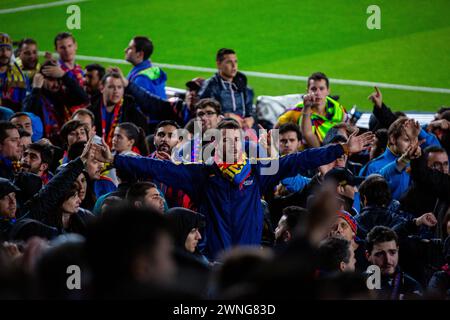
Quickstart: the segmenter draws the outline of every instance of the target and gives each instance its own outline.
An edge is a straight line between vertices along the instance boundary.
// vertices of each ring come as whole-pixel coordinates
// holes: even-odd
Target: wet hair
[[[143,59],[146,60],[150,58],[152,54],[154,49],[152,41],[147,37],[143,36],[135,36],[133,39],[135,45],[136,51],[137,52],[143,52],[144,54]]]
[[[141,155],[145,156],[149,154],[149,149],[146,141],[145,134],[144,130],[140,127],[136,126],[134,123],[128,122],[124,122],[120,124],[117,127],[125,131],[125,134],[129,140],[133,139],[134,141],[133,147],[134,145],[139,151]]]
[[[302,135],[299,127],[297,124],[289,122],[284,124],[279,127],[279,135],[284,134],[288,132],[295,132],[297,136],[297,138],[300,142],[302,139]]]
[[[226,48],[222,48],[220,49],[219,49],[216,55],[216,61],[220,62],[224,60],[225,56],[225,55],[232,54],[236,54],[234,50],[232,49]]]
[[[392,198],[390,189],[388,184],[384,177],[378,174],[370,175],[363,181],[359,187],[359,192],[361,196],[361,199],[365,199],[367,203],[366,204],[367,206],[372,205],[382,207],[388,206]]]
[[[203,109],[209,106],[213,108],[219,116],[221,113],[221,107],[220,103],[216,100],[212,98],[203,98],[205,99],[200,99],[194,106],[194,110],[195,112],[200,109]]]
[[[367,234],[366,241],[366,248],[369,253],[369,255],[372,251],[375,244],[384,242],[395,241],[397,246],[398,246],[399,242],[397,234],[391,229],[387,227],[383,226],[376,226]]]
[[[316,81],[325,80],[326,84],[326,87],[329,88],[329,80],[327,76],[324,73],[320,72],[315,72],[308,77],[307,82],[307,87],[308,89],[310,85],[310,81],[312,80]]]

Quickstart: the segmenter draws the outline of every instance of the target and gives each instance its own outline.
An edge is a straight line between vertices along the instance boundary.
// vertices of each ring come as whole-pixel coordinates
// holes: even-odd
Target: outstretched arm
[[[93,156],[99,161],[109,163],[113,163],[118,170],[123,170],[129,174],[133,174],[141,178],[151,177],[167,185],[181,189],[193,197],[198,196],[196,186],[201,186],[203,177],[202,172],[203,165],[199,164],[176,164],[168,160],[162,160],[136,156],[131,156],[117,155],[113,157],[109,148],[103,140],[102,145],[92,144]]]
[[[349,138],[347,142],[343,144],[338,144],[330,145],[318,148],[307,149],[307,150],[282,157],[279,159],[272,160],[270,164],[273,168],[277,168],[274,173],[267,171],[267,175],[262,174],[261,177],[264,190],[272,187],[282,179],[295,176],[302,171],[310,169],[314,169],[318,167],[332,162],[341,156],[345,153],[348,154],[357,153],[368,148],[368,146],[372,143],[374,136],[371,132],[367,132],[357,137],[358,130],[356,130]],[[272,161],[278,161],[278,169],[275,162]]]

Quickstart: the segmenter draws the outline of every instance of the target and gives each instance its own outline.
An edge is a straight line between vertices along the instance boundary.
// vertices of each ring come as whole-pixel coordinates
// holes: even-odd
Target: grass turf
[[[238,52],[239,69],[283,74],[306,75],[319,70],[334,78],[382,82],[431,87],[450,88],[449,68],[450,64],[450,21],[447,17],[450,7],[450,2],[445,0],[421,1],[376,1],[381,10],[381,30],[368,30],[366,26],[366,8],[373,3],[365,0],[347,2],[328,0],[281,1],[263,2],[255,0],[247,0],[240,2],[220,2],[209,0],[173,0],[169,2],[161,0],[141,1],[96,0],[78,3],[81,10],[81,30],[72,30],[79,44],[78,54],[115,58],[123,58],[123,50],[133,35],[142,34],[150,36],[155,44],[155,52],[152,58],[156,62],[206,67],[214,67],[215,52],[221,47],[232,47]],[[8,32],[13,38],[32,37],[39,41],[40,50],[52,50],[54,34],[66,30],[66,5],[41,9],[0,15],[0,30]],[[385,101],[396,110],[434,111],[442,105],[449,105],[450,94],[417,92],[391,89],[382,89]],[[268,79],[249,77],[249,83],[255,90],[256,95],[276,95],[303,92],[306,84],[300,81]],[[332,92],[341,96],[342,103],[349,108],[355,104],[366,111],[372,107],[366,98],[372,91],[371,87],[330,84]],[[187,80],[198,75],[208,77],[209,73],[204,73],[166,69],[169,78],[168,85],[182,88]],[[40,0],[15,1],[5,0],[0,3],[0,9],[47,2]]]

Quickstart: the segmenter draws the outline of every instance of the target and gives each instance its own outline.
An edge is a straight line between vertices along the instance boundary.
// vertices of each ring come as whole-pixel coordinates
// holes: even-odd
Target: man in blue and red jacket
[[[243,150],[242,132],[238,123],[233,120],[223,120],[217,127],[219,135],[214,141],[214,154],[204,163],[184,164],[175,164],[170,161],[140,157],[134,157],[117,155],[113,158],[107,145],[92,145],[91,150],[98,161],[113,163],[115,167],[137,175],[144,179],[149,176],[170,186],[175,186],[186,192],[199,207],[198,211],[206,216],[206,225],[204,234],[205,246],[204,254],[210,259],[214,259],[218,253],[235,245],[260,245],[263,223],[263,210],[261,202],[261,197],[267,190],[271,190],[282,179],[286,177],[295,176],[299,171],[311,169],[332,162],[343,154],[361,152],[373,139],[373,134],[369,132],[359,136],[352,135],[346,143],[312,149],[263,162],[250,160]]]

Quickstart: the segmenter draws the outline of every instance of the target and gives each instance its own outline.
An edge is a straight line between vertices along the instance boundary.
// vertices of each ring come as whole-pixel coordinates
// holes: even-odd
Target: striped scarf
[[[222,163],[218,162],[221,161],[215,155],[215,161],[218,167],[222,174],[226,179],[239,186],[240,189],[242,189],[244,182],[247,180],[251,173],[251,165],[245,153],[242,153],[241,160],[236,163],[232,164]]]
[[[111,149],[112,145],[112,141],[114,134],[115,129],[117,125],[118,125],[120,121],[122,116],[122,112],[123,98],[114,106],[112,123],[110,124],[108,132],[106,132],[106,130],[108,126],[106,116],[107,111],[102,98],[101,102],[101,106],[102,126],[102,135],[105,140],[106,143]]]
[[[42,94],[41,99],[43,117],[43,121],[45,137],[49,138],[58,134],[59,132],[61,120],[57,114],[54,106],[52,102],[46,97]]]

